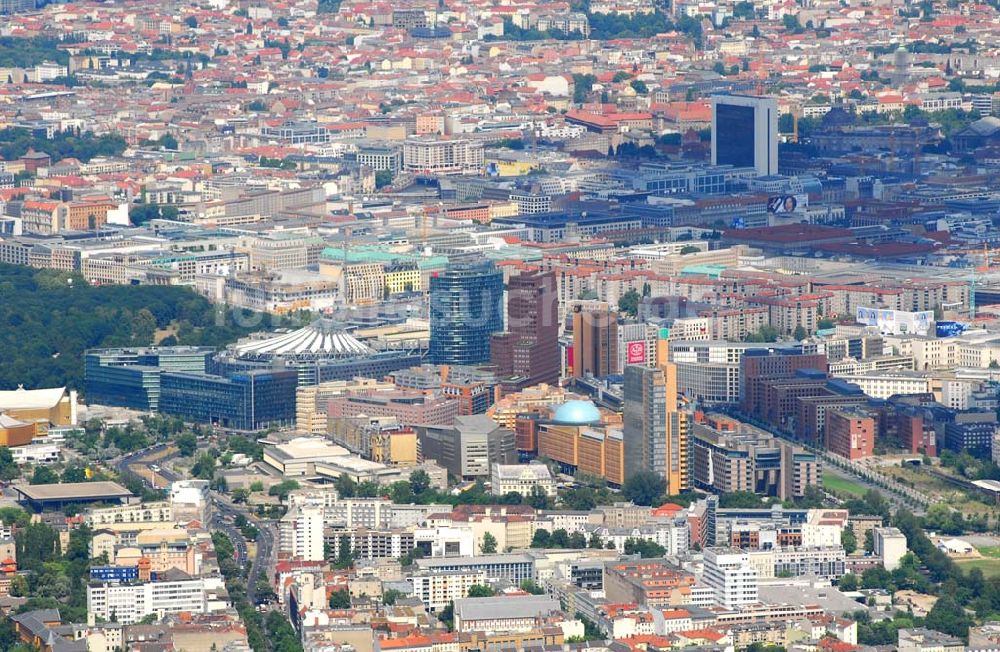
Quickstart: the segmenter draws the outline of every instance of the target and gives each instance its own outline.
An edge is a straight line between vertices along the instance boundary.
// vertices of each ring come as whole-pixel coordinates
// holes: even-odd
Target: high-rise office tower
[[[491,261],[470,263],[454,263],[430,279],[430,320],[431,334],[429,356],[433,364],[446,364],[476,365],[490,360],[490,335],[504,329],[503,306],[503,275]]]
[[[778,174],[778,108],[776,98],[740,95],[721,95],[712,97],[712,165],[731,165],[735,167],[753,167],[761,177]]]
[[[533,271],[524,272],[510,278],[507,285],[507,309],[508,331],[492,335],[490,345],[492,362],[497,368],[497,372],[504,384],[505,391],[516,391],[525,387],[542,383],[557,384],[559,380],[560,364],[558,337],[558,294],[554,272]]]
[[[661,367],[630,365],[625,368],[624,389],[623,453],[626,479],[639,472],[653,472],[666,479],[668,496],[688,488],[688,439],[686,414],[678,410],[676,367],[671,363],[666,363]]]
[[[585,377],[588,373],[599,379],[619,372],[618,359],[618,314],[609,308],[602,310],[588,310],[578,309],[573,315],[573,360],[572,365],[574,377]]]

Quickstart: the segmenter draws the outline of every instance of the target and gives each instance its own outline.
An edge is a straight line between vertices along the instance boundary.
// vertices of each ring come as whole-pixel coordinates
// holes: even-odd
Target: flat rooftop
[[[487,620],[509,618],[526,618],[542,616],[561,610],[559,601],[547,596],[508,596],[458,599],[454,601],[454,614],[463,621]]]
[[[56,502],[63,501],[98,500],[104,498],[125,498],[134,496],[129,490],[115,482],[105,481],[97,481],[93,482],[66,483],[43,485],[31,485],[19,486],[14,488],[28,500],[39,502],[52,501]]]
[[[533,558],[525,554],[504,554],[502,555],[483,555],[467,557],[445,557],[420,559],[416,560],[417,566],[421,569],[454,566],[473,566],[499,564],[522,563],[533,563]]]
[[[837,615],[852,613],[864,607],[834,587],[817,588],[805,586],[777,585],[763,584],[759,588],[759,596],[762,603],[773,605],[817,605],[825,611]]]

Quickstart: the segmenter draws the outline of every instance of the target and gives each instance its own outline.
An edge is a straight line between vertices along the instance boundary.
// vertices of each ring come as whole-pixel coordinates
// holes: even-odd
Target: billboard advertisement
[[[626,343],[626,360],[627,364],[645,364],[647,359],[646,356],[646,341],[634,341]]]
[[[793,213],[800,207],[806,207],[808,204],[808,195],[778,195],[769,197],[767,207],[768,212],[772,214],[788,214]]]
[[[925,311],[913,312],[857,306],[856,321],[861,324],[878,328],[883,335],[898,335],[905,334],[928,335],[934,320],[933,311]]]
[[[937,337],[951,337],[959,335],[963,333],[969,328],[969,324],[953,321],[939,321],[935,323]]]

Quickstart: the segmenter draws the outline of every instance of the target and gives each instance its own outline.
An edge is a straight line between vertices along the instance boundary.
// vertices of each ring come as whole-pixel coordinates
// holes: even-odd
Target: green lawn
[[[1000,558],[994,557],[978,559],[955,560],[959,567],[965,571],[969,571],[975,568],[979,568],[987,578],[1000,576]]]
[[[824,488],[831,492],[852,497],[863,497],[866,492],[866,488],[852,481],[837,475],[826,473],[823,476],[823,484]]]
[[[985,546],[977,548],[978,552],[985,557],[997,559],[1000,559],[1000,546]]]

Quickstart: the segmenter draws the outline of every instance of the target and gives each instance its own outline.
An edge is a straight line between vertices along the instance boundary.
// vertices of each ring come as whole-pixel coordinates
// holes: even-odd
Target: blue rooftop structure
[[[565,425],[586,425],[599,422],[601,418],[600,412],[593,402],[581,400],[571,400],[559,407],[554,414],[553,421]]]

